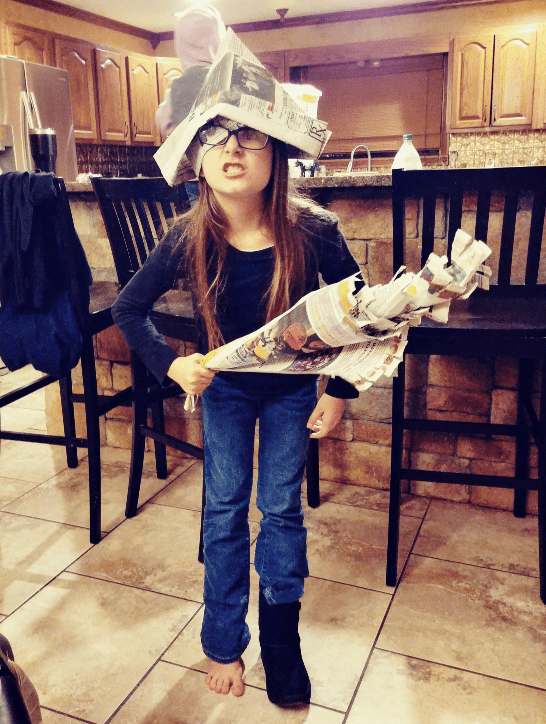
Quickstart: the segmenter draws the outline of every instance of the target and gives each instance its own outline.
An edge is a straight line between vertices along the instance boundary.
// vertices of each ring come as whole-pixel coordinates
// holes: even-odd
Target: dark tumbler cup
[[[55,173],[55,165],[57,153],[56,134],[55,130],[50,128],[34,128],[29,131],[31,153],[37,170],[44,172],[51,172]]]

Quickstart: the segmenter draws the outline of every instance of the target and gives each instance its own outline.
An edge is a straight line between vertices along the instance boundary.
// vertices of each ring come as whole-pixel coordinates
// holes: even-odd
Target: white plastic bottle
[[[412,139],[412,134],[405,134],[403,137],[403,141],[402,145],[396,154],[391,169],[417,170],[422,169],[422,163],[418,153],[413,144]]]

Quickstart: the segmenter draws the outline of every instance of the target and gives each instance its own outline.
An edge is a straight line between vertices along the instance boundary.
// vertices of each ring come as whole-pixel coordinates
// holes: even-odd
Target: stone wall
[[[429,357],[415,355],[406,357],[409,381],[406,403],[412,415],[432,419],[447,419],[515,423],[516,410],[517,362],[509,356],[495,361],[449,357]],[[390,470],[391,381],[383,378],[357,399],[348,401],[344,418],[327,439],[320,442],[321,479],[388,490]],[[368,283],[375,284],[389,281],[392,269],[392,212],[390,187],[376,185],[357,188],[324,187],[312,192],[319,202],[339,215],[341,227]],[[514,442],[501,436],[472,438],[462,435],[406,432],[404,453],[413,464],[432,469],[506,475],[512,474],[514,465]],[[105,231],[92,194],[72,194],[75,224],[98,278],[111,278],[112,263]],[[106,395],[122,389],[130,383],[127,346],[116,327],[99,334],[96,343],[97,371],[101,391]],[[414,494],[507,509],[512,505],[513,492],[505,490],[414,481],[404,489]],[[167,431],[200,445],[201,434],[200,413],[184,412],[181,400],[169,400],[166,406]],[[130,448],[130,408],[117,408],[101,421],[102,443],[115,447]],[[406,224],[410,270],[419,268],[417,249],[420,230],[420,211],[416,202],[408,205]],[[441,254],[446,244],[446,209],[438,203],[434,247]],[[53,430],[61,416],[54,413],[59,403],[51,388],[46,388],[48,396],[48,428]],[[491,245],[497,249],[501,202],[497,199],[491,217]],[[465,201],[463,225],[469,229],[475,209],[475,199],[470,195]],[[519,244],[523,241],[530,211],[525,199],[521,209],[523,218],[518,229]],[[182,355],[196,351],[192,345],[170,340]],[[532,477],[537,475],[536,450],[532,447],[529,464]],[[529,512],[537,511],[536,493],[529,493]],[[79,433],[84,434],[84,422],[78,410]],[[535,378],[535,392],[538,397],[538,382]],[[495,250],[492,256],[495,267]]]

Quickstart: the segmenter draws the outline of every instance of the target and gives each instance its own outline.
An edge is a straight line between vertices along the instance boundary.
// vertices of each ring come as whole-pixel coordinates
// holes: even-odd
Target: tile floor
[[[404,503],[400,559],[401,579],[396,591],[384,585],[388,498],[384,492],[322,481],[322,507],[307,511],[310,574],[303,603],[301,633],[303,650],[313,684],[312,705],[287,712],[267,702],[257,640],[256,575],[248,618],[253,637],[245,655],[247,691],[241,699],[213,695],[204,685],[205,660],[199,646],[203,569],[197,561],[201,470],[198,462],[171,458],[169,479],[158,482],[148,459],[139,515],[130,521],[123,518],[128,465],[127,451],[103,449],[103,541],[90,546],[87,525],[86,460],[75,470],[67,470],[63,449],[2,441],[0,461],[0,631],[12,641],[16,659],[39,690],[44,724],[247,724],[346,724],[546,724],[546,608],[538,597],[537,518],[515,519],[509,513],[420,498],[407,498]],[[43,394],[38,393],[1,412],[4,429],[45,429]],[[0,378],[0,393],[20,385],[33,372],[26,369]],[[252,506],[252,534],[257,534],[259,514]]]

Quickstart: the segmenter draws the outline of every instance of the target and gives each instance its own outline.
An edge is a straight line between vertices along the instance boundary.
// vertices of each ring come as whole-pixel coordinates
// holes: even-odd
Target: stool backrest
[[[172,188],[163,178],[105,178],[92,176],[91,181],[97,197],[111,247],[119,283],[123,287],[139,269],[167,229],[170,220],[189,209],[188,197],[183,183]]]
[[[494,250],[487,263],[493,270],[491,293],[504,295],[537,296],[545,294],[546,274],[546,247],[542,252],[546,203],[546,166],[501,168],[428,170],[412,171],[394,170],[392,178],[393,200],[393,272],[411,258],[411,271],[415,263],[423,265],[431,252],[449,255],[456,230],[462,228],[474,237],[488,244]],[[417,239],[413,240],[406,227],[406,199],[419,198],[417,228]]]

